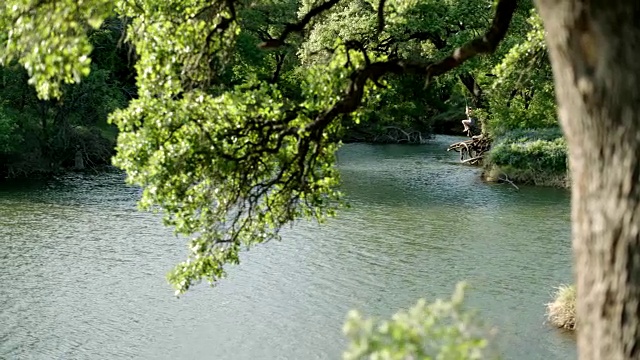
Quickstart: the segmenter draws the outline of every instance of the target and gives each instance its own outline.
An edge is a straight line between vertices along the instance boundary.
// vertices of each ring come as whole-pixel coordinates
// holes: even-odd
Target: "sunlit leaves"
[[[99,27],[105,18],[111,14],[112,2],[107,0],[64,1],[8,0],[0,3],[0,25],[7,31],[6,39],[0,38],[3,50],[0,54],[0,65],[6,65],[16,58],[29,72],[31,84],[35,85],[38,95],[44,99],[61,96],[61,83],[76,83],[89,73],[91,46],[86,36],[87,29]]]
[[[378,321],[363,318],[357,311],[350,312],[343,329],[349,341],[349,347],[342,356],[346,360],[376,359],[382,360],[427,359],[449,360],[460,359],[486,359],[492,357],[487,350],[489,333],[479,322],[473,313],[463,307],[465,285],[459,283],[451,299],[444,301],[439,299],[429,304],[422,298],[417,304],[405,311],[394,314],[391,320]]]
[[[301,60],[303,64],[317,64],[330,61],[331,57],[331,53],[335,47],[337,38],[342,42],[346,41],[355,40],[367,45],[375,40],[375,29],[377,22],[376,13],[374,7],[370,4],[363,0],[355,0],[336,5],[331,11],[326,14],[326,20],[315,23],[306,40],[302,45],[299,51]]]
[[[506,81],[513,77],[514,72],[519,75],[524,70],[535,70],[532,65],[537,61],[541,61],[546,55],[546,48],[544,32],[541,19],[536,11],[532,11],[530,16],[527,20],[529,29],[525,36],[524,41],[511,47],[501,63],[496,66],[495,73],[499,79],[494,86],[500,86]]]
[[[532,11],[527,21],[528,25],[528,30],[521,43],[514,44],[494,70],[495,76],[489,98],[491,115],[486,115],[488,130],[493,136],[499,136],[510,130],[519,129],[557,127],[557,121],[552,72],[547,53],[542,22],[536,12]]]
[[[145,209],[158,205],[166,211],[165,222],[181,234],[191,236],[189,259],[176,267],[168,277],[181,294],[193,284],[203,278],[213,283],[224,275],[223,264],[237,262],[240,247],[278,238],[280,227],[299,218],[311,217],[321,220],[338,206],[339,194],[335,189],[339,177],[334,167],[336,144],[326,140],[331,131],[317,133],[312,128],[314,109],[301,108],[294,112],[285,105],[278,91],[270,85],[251,90],[240,89],[215,96],[199,91],[190,92],[180,99],[139,99],[132,102],[129,108],[115,113],[112,120],[120,126],[119,151],[114,163],[128,171],[128,181],[145,187],[141,203]]]
[[[234,13],[226,7],[224,2],[198,1],[181,1],[148,0],[140,2],[119,2],[118,11],[133,18],[127,36],[136,48],[139,57],[136,66],[138,77],[139,94],[144,97],[155,96],[171,96],[187,89],[209,83],[216,75],[230,55],[231,45],[239,30],[237,23],[233,21]]]
[[[314,218],[321,221],[339,206],[338,176],[334,166],[337,134],[340,130],[339,124],[315,125],[317,116],[337,102],[344,92],[348,73],[364,62],[362,57],[354,53],[349,66],[345,67],[346,55],[338,56],[326,67],[313,67],[300,75],[302,102],[296,104],[283,97],[276,84],[269,85],[259,77],[247,74],[240,85],[234,88],[215,83],[215,78],[238,58],[225,55],[234,49],[239,28],[232,16],[256,16],[256,10],[235,13],[228,9],[191,2],[200,7],[194,14],[193,7],[174,6],[149,0],[144,5],[156,9],[137,16],[130,26],[129,36],[140,56],[137,64],[139,96],[127,109],[115,113],[112,119],[121,130],[115,164],[128,171],[128,181],[145,187],[140,204],[145,209],[161,208],[165,213],[165,223],[174,227],[177,233],[190,237],[188,258],[168,275],[178,294],[203,278],[213,283],[224,276],[224,264],[238,263],[238,252],[243,247],[278,238],[278,233],[283,226],[301,218]],[[134,14],[136,8],[122,5],[120,12]],[[247,32],[250,36],[270,29],[257,28]]]
[[[18,59],[27,69],[41,97],[59,96],[61,83],[78,81],[88,72],[90,47],[85,33],[113,13],[127,20],[126,42],[135,53],[137,98],[126,109],[116,112],[111,118],[121,131],[114,163],[127,171],[129,182],[143,186],[142,208],[163,210],[166,224],[190,239],[188,259],[168,275],[179,294],[203,278],[213,283],[224,275],[224,263],[238,263],[238,253],[243,247],[278,238],[279,229],[302,218],[323,219],[334,212],[340,202],[335,157],[344,119],[399,120],[403,125],[427,117],[434,102],[443,103],[446,97],[428,96],[420,77],[395,79],[380,78],[377,84],[362,75],[366,64],[389,59],[409,59],[434,60],[486,29],[493,4],[487,0],[387,0],[385,9],[386,27],[380,34],[377,30],[377,1],[344,1],[306,24],[303,34],[291,34],[284,46],[268,52],[256,48],[257,43],[279,37],[286,23],[295,22],[315,1],[270,0],[261,2],[212,0],[60,1],[11,0],[4,2],[0,25],[7,29],[2,60]],[[452,74],[448,81],[458,81]]]

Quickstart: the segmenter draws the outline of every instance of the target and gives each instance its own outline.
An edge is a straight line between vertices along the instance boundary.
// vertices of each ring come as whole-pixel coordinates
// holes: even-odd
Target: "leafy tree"
[[[300,217],[311,216],[321,220],[338,206],[340,197],[335,188],[339,180],[333,165],[337,136],[342,130],[337,118],[352,113],[368,98],[369,91],[380,87],[379,79],[387,73],[430,72],[429,78],[444,73],[479,52],[492,51],[496,44],[481,39],[462,53],[435,64],[404,60],[394,51],[368,51],[352,39],[335,43],[328,61],[308,65],[299,75],[301,94],[299,101],[289,101],[279,87],[248,71],[233,73],[244,78],[233,87],[220,81],[230,66],[242,66],[241,61],[252,54],[245,45],[254,42],[256,35],[261,36],[266,46],[279,49],[292,34],[304,29],[317,16],[332,20],[330,8],[339,2],[331,1],[310,9],[299,22],[278,27],[266,21],[248,27],[245,43],[241,42],[243,15],[248,19],[260,17],[252,3],[230,1],[220,2],[147,1],[137,3],[117,2],[113,5],[119,15],[131,20],[127,37],[137,54],[136,62],[138,98],[131,101],[128,108],[116,112],[112,118],[121,131],[115,163],[128,171],[130,181],[144,186],[143,207],[159,205],[167,211],[166,222],[184,234],[198,234],[191,242],[189,260],[176,268],[170,277],[181,293],[202,276],[214,281],[223,275],[222,264],[236,261],[240,246],[276,238],[280,227]],[[7,3],[2,20],[5,25],[14,24],[6,41],[5,64],[14,58],[25,66],[41,97],[61,96],[60,83],[74,81],[89,69],[91,45],[82,34],[89,26],[96,28],[111,15],[111,7],[100,1],[83,3]],[[424,9],[414,3],[388,2],[390,34],[407,34],[402,18],[404,13],[427,13],[436,8],[434,3]],[[54,16],[55,31],[30,26]],[[53,59],[40,49],[42,44],[52,49]],[[384,30],[381,16],[376,19],[380,35]],[[342,85],[350,77],[350,84],[346,95]],[[502,38],[504,33],[488,33],[493,38]],[[403,42],[392,39],[388,44],[401,46]],[[292,4],[268,3],[278,8]],[[280,32],[277,39],[270,31]],[[462,34],[467,30],[458,24]],[[436,43],[431,34],[426,37]]]
[[[437,300],[429,304],[421,298],[416,304],[406,311],[398,311],[391,320],[378,322],[373,319],[366,319],[357,311],[350,311],[343,329],[349,340],[349,346],[342,357],[346,360],[355,360],[368,358],[384,360],[423,359],[484,359],[493,358],[488,346],[489,331],[480,323],[475,314],[463,306],[465,283],[459,283],[451,298],[446,300]]]
[[[536,12],[532,10],[531,15],[527,20],[529,29],[526,33],[521,42],[514,44],[505,55],[501,62],[494,69],[495,78],[491,84],[491,90],[488,97],[489,105],[488,111],[483,114],[486,119],[486,131],[495,137],[499,137],[510,131],[517,129],[534,129],[559,127],[557,116],[553,86],[553,76],[544,37],[544,32],[541,19]]]
[[[246,82],[249,79],[255,79],[274,84],[278,84],[287,97],[294,97],[299,93],[300,89],[294,70],[299,64],[296,52],[299,44],[295,42],[268,52],[261,50],[257,45],[272,38],[274,33],[282,24],[295,21],[298,4],[297,1],[287,0],[275,0],[271,1],[263,1],[258,4],[252,4],[238,9],[237,21],[242,29],[234,43],[235,49],[232,53],[232,59],[226,71],[226,77],[222,77],[218,85],[228,87]]]
[[[372,54],[384,57],[397,57],[409,60],[423,60],[436,61],[484,31],[492,11],[490,3],[483,1],[451,1],[391,2],[385,13],[385,26],[381,32],[377,32],[378,14],[375,3],[362,0],[338,4],[328,11],[321,21],[315,21],[310,27],[308,38],[302,45],[300,52],[302,64],[316,64],[329,61],[333,51],[335,39],[339,38]],[[386,88],[378,89],[376,97],[363,104],[361,123],[355,125],[347,121],[343,124],[353,129],[348,133],[355,138],[370,140],[387,139],[386,130],[398,128],[429,134],[432,127],[440,125],[433,122],[453,117],[457,127],[464,108],[466,93],[470,95],[469,105],[486,108],[486,101],[483,90],[486,76],[505,54],[503,50],[488,58],[472,59],[447,73],[433,80],[429,87],[425,87],[424,79],[411,75],[402,75],[385,78]],[[532,4],[524,0],[520,10],[515,13],[513,22],[518,25],[507,43],[517,43],[526,36],[527,25],[525,21]]]
[[[91,164],[109,163],[115,144],[115,128],[107,124],[107,118],[113,110],[126,104],[126,98],[135,95],[135,85],[128,73],[126,50],[116,47],[123,30],[123,23],[116,19],[109,19],[98,29],[88,33],[89,43],[95,46],[89,57],[94,61],[90,64],[91,72],[79,85],[64,84],[58,88],[60,95],[58,99],[45,100],[39,99],[34,88],[28,84],[29,75],[26,70],[13,61],[0,68],[0,137],[0,177],[21,177],[32,176],[42,173],[46,174],[74,165],[75,152],[80,151],[85,161]]]
[[[35,85],[39,96],[44,99],[61,96],[61,85],[80,81],[81,77],[89,74],[91,45],[87,36],[87,27],[98,28],[110,13],[112,2],[103,0],[77,2],[69,0],[64,2],[52,1],[3,1],[0,5],[3,10],[0,14],[0,37],[6,50],[0,54],[0,63],[9,64],[11,58],[15,58],[29,71],[30,83]]]
[[[485,176],[492,178],[501,173],[520,183],[530,183],[549,186],[568,186],[568,169],[566,144],[557,118],[552,71],[545,42],[541,19],[535,11],[531,10],[525,25],[519,25],[527,31],[515,37],[521,41],[513,42],[501,60],[494,68],[491,77],[483,79],[483,83],[486,87],[485,97],[488,107],[476,110],[475,115],[481,119],[484,134],[489,136],[493,141],[489,155],[484,157]]]
[[[223,273],[222,264],[237,261],[240,247],[276,238],[279,227],[307,215],[321,220],[334,211],[340,199],[336,189],[338,175],[334,168],[335,137],[343,130],[338,119],[350,115],[373,98],[389,74],[415,74],[423,77],[427,83],[482,53],[494,52],[513,19],[517,0],[498,0],[490,30],[439,59],[407,59],[402,53],[380,54],[344,40],[337,42],[330,61],[310,67],[301,78],[301,100],[289,102],[277,85],[250,78],[230,90],[215,84],[230,62],[241,28],[238,18],[241,9],[252,5],[241,1],[149,0],[133,2],[7,0],[0,15],[0,28],[10,29],[2,61],[15,58],[29,70],[29,75],[41,97],[60,95],[60,83],[76,81],[89,70],[89,44],[84,35],[88,26],[96,26],[111,14],[110,7],[131,20],[127,34],[139,57],[136,67],[139,97],[112,117],[121,130],[116,163],[128,171],[129,181],[144,186],[143,207],[159,206],[167,212],[166,221],[182,233],[192,235],[189,260],[178,266],[169,278],[181,292],[203,277],[215,282]],[[640,120],[635,109],[640,99],[640,66],[635,57],[640,44],[639,7],[636,0],[536,0],[546,33],[561,121],[567,137],[573,183],[573,223],[579,316],[582,326],[578,333],[580,359],[633,359],[638,357],[640,285],[638,247],[640,240]],[[307,33],[313,21],[327,21],[328,10],[342,1],[330,0],[316,4],[305,3],[298,21],[280,27],[262,47],[280,50],[297,33]],[[403,22],[422,21],[413,15],[422,2],[382,0],[375,3],[378,34]]]

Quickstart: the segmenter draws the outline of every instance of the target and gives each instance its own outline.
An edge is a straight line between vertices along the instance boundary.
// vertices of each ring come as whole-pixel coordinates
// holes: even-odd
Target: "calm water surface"
[[[0,359],[339,359],[345,344],[341,329],[347,310],[358,307],[368,315],[387,316],[423,297],[432,299],[449,295],[458,281],[470,282],[469,304],[479,310],[484,320],[499,329],[494,344],[505,359],[576,359],[574,338],[545,324],[544,312],[554,287],[571,281],[569,195],[567,191],[525,187],[518,191],[507,185],[487,185],[478,180],[477,170],[457,164],[456,154],[443,151],[455,138],[442,136],[422,147],[345,145],[339,155],[345,193],[353,206],[325,225],[299,224],[285,232],[284,241],[262,245],[242,255],[242,265],[231,268],[230,276],[215,288],[202,285],[180,299],[175,298],[163,275],[185,256],[185,242],[162,226],[157,216],[135,210],[139,190],[124,185],[122,173],[115,172],[91,175],[71,175],[44,183],[16,184],[0,188]]]

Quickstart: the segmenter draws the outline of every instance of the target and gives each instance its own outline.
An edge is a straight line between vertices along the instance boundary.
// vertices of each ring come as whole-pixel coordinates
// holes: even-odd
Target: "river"
[[[421,298],[449,297],[458,281],[469,282],[468,305],[478,310],[483,320],[497,329],[493,345],[504,359],[576,359],[575,338],[544,323],[545,306],[557,285],[571,282],[570,213],[569,194],[566,190],[486,184],[478,179],[478,170],[458,164],[456,154],[443,151],[456,137],[441,136],[424,146],[377,146],[348,143],[338,152],[344,192],[352,206],[324,225],[302,223],[285,230],[283,241],[264,244],[242,254],[240,266],[231,267],[227,278],[213,288],[203,284],[177,299],[163,276],[186,255],[185,241],[163,227],[157,215],[136,211],[139,189],[123,185],[124,175],[117,171],[95,174],[71,174],[55,180],[5,185],[0,190],[0,359],[339,359],[346,343],[341,330],[348,309],[358,308],[368,315],[387,316]]]

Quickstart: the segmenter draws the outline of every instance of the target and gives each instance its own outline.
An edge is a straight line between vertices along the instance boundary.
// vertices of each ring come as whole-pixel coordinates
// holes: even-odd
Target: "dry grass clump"
[[[576,326],[576,292],[575,285],[562,285],[557,288],[554,301],[547,304],[547,317],[550,323],[557,327],[571,330],[575,330]]]

